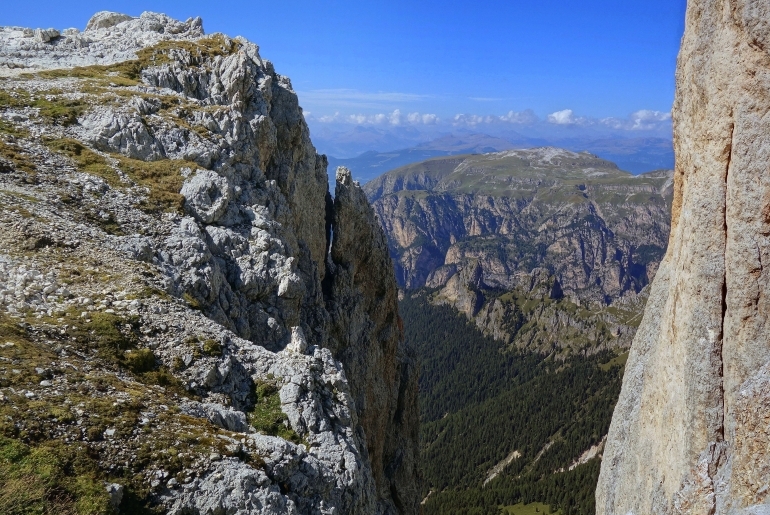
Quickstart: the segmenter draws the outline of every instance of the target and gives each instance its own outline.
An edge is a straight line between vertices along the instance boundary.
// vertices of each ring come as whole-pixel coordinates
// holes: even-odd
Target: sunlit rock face
[[[676,100],[674,110],[676,169],[670,245],[654,281],[643,322],[635,338],[626,368],[622,393],[616,408],[605,451],[597,493],[597,514],[615,515],[663,513],[718,514],[767,513],[770,473],[767,463],[770,432],[767,425],[770,375],[769,276],[763,265],[770,259],[770,145],[767,138],[770,133],[770,57],[767,51],[770,8],[767,2],[748,0],[690,0],[687,11],[686,28],[678,63]]]
[[[143,501],[177,513],[310,513],[415,514],[418,506],[416,364],[403,335],[398,313],[396,284],[384,237],[361,188],[341,169],[334,201],[328,190],[326,157],[317,155],[291,82],[262,57],[255,43],[219,34],[205,35],[199,17],[182,22],[154,12],[137,17],[101,11],[90,20],[85,31],[0,27],[0,86],[2,123],[0,137],[1,223],[0,274],[4,284],[21,277],[21,294],[2,288],[0,315],[13,317],[76,310],[85,325],[95,304],[108,310],[134,346],[113,365],[94,358],[87,366],[103,379],[129,373],[122,366],[143,355],[145,372],[164,370],[191,398],[172,396],[169,389],[147,390],[148,430],[159,412],[181,413],[179,420],[132,438],[114,429],[96,451],[113,475],[117,469],[148,483],[114,486],[147,494]],[[199,434],[173,480],[157,461],[148,465],[129,460],[140,440],[159,457],[172,430],[185,431],[185,421],[197,420]],[[103,274],[64,288],[56,278],[75,263],[76,255],[29,251],[48,248],[78,249],[79,259],[100,260]],[[254,414],[269,400],[275,424],[262,427]],[[50,431],[49,440],[61,435],[63,425]],[[66,336],[73,323],[56,333]]]

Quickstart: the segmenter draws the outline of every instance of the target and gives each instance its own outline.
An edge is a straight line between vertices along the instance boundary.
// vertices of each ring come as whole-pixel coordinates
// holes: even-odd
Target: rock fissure
[[[73,383],[86,392],[90,382],[114,382],[90,391],[92,399],[129,397],[123,377],[131,378],[132,389],[149,391],[141,416],[118,430],[94,426],[88,439],[74,438],[107,463],[114,478],[144,478],[125,488],[149,493],[142,502],[167,513],[412,515],[418,511],[417,363],[398,323],[397,287],[383,234],[361,188],[344,171],[338,174],[336,198],[328,194],[327,158],[317,154],[291,82],[260,57],[258,47],[244,39],[204,35],[200,18],[181,22],[153,12],[134,17],[102,11],[93,17],[86,31],[67,30],[60,37],[34,38],[34,30],[0,26],[0,203],[19,208],[0,212],[0,242],[0,333],[30,312],[30,327],[44,326],[59,342],[38,339],[24,343],[60,359],[76,360],[79,377],[55,382],[59,397],[50,394],[54,378],[28,384],[45,403],[78,393],[67,390]],[[198,432],[173,471],[160,470],[159,454],[189,431]],[[95,345],[90,323],[100,323],[116,363],[77,345]],[[41,91],[58,110],[68,110],[72,99],[78,102],[61,124],[33,104]],[[52,285],[51,278],[28,267],[70,272],[70,289]],[[18,275],[41,284],[28,292],[6,291]],[[6,420],[7,380],[0,374],[0,420]],[[26,158],[5,164],[10,144],[24,148]],[[138,461],[130,457],[140,443],[154,452]],[[74,327],[90,337],[79,343],[67,333]],[[64,422],[45,438],[63,438]]]
[[[608,438],[597,489],[597,515],[641,514],[742,515],[767,512],[770,473],[766,464],[770,433],[767,428],[770,375],[770,348],[764,255],[768,250],[767,230],[769,187],[767,176],[769,120],[766,115],[770,102],[766,80],[770,63],[767,53],[770,29],[770,5],[760,0],[688,0],[685,30],[677,67],[677,94],[673,112],[676,164],[671,236],[667,254],[653,282],[644,317],[632,346]],[[647,468],[642,460],[655,464]]]
[[[734,147],[734,138],[735,126],[733,122],[730,127],[730,137],[726,152],[727,156],[724,177],[725,200],[723,206],[724,215],[723,226],[725,246],[723,267],[724,273],[722,281],[720,326],[716,349],[718,364],[718,376],[719,400],[722,408],[721,419],[719,423],[717,445],[725,440],[725,432],[724,423],[727,418],[724,385],[724,355],[725,323],[727,316],[728,275],[727,248],[729,242],[730,234],[728,211],[728,204],[730,200],[730,169]],[[710,469],[712,480],[716,473],[716,466]],[[719,452],[720,458],[723,453]],[[732,111],[729,116],[732,118]]]

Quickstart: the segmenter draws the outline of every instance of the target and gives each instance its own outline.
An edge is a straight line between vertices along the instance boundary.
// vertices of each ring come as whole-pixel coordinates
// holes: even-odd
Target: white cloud
[[[456,114],[453,120],[453,125],[468,126],[475,126],[484,123],[486,119],[491,118],[473,114]]]
[[[551,123],[561,125],[568,125],[577,123],[579,120],[574,117],[574,112],[570,109],[564,109],[566,110],[558,111],[548,115],[548,121]]]
[[[611,117],[599,120],[599,123],[613,129],[620,130],[637,131],[660,130],[664,130],[670,127],[671,121],[671,113],[652,110],[638,110],[624,119]]]
[[[305,114],[306,119],[322,123],[341,123],[357,125],[390,125],[395,126],[408,125],[435,125],[441,121],[436,114],[414,112],[407,115],[402,114],[401,109],[396,109],[389,113],[341,115],[338,111],[333,115],[328,115],[317,117],[312,117],[308,111]]]
[[[305,118],[310,122],[329,124],[370,125],[385,127],[428,126],[443,127],[460,127],[477,130],[494,131],[509,125],[517,125],[516,130],[526,130],[526,126],[536,127],[545,125],[568,126],[629,132],[634,131],[651,131],[663,134],[670,132],[671,122],[671,113],[652,110],[639,110],[624,118],[610,117],[600,119],[576,116],[572,109],[567,109],[548,114],[545,120],[540,120],[532,110],[512,111],[502,115],[483,115],[468,113],[460,113],[451,118],[443,119],[432,113],[409,112],[401,108],[397,108],[372,114],[342,114],[338,111],[331,115],[314,115],[309,111],[305,111]]]
[[[438,123],[439,119],[436,114],[423,114],[416,112],[407,115],[407,121],[411,124],[434,125]]]
[[[631,114],[630,118],[633,123],[631,130],[645,130],[654,128],[660,125],[660,122],[668,122],[671,118],[671,112],[664,112],[649,110],[640,110]]]
[[[506,114],[501,116],[489,115],[467,114],[456,114],[452,120],[452,124],[456,126],[462,126],[475,127],[484,124],[498,124],[502,123],[521,124],[525,124],[529,125],[537,122],[538,118],[532,110],[527,110],[522,112],[510,111]]]
[[[500,120],[505,122],[519,124],[531,124],[536,122],[538,118],[532,110],[529,109],[522,112],[509,111],[507,114],[500,117]]]
[[[390,114],[389,119],[391,125],[397,126],[402,124],[403,118],[399,109],[396,109]]]

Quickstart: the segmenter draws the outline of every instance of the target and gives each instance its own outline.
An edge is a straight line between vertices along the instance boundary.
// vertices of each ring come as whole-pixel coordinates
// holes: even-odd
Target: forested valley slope
[[[489,513],[519,503],[543,502],[564,514],[592,514],[601,453],[619,390],[627,351],[642,316],[649,285],[666,250],[672,194],[672,172],[663,170],[634,176],[593,155],[548,147],[488,154],[441,157],[396,169],[363,186],[386,233],[401,290],[400,308],[408,340],[416,344],[420,358],[421,451],[425,513]]]

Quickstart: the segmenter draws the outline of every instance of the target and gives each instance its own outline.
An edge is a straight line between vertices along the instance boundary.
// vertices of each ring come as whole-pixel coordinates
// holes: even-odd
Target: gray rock
[[[198,170],[194,175],[186,180],[181,191],[186,200],[185,208],[200,221],[206,224],[216,223],[226,211],[232,195],[232,188],[227,179],[210,170]]]
[[[329,346],[334,354],[344,365],[358,414],[365,432],[374,474],[380,496],[380,509],[395,513],[399,504],[405,512],[417,512],[419,501],[419,490],[417,481],[406,481],[405,477],[416,477],[418,454],[417,364],[414,351],[404,339],[398,309],[397,293],[393,266],[389,256],[386,238],[361,187],[353,181],[349,169],[337,168],[334,204],[333,240],[329,257],[333,263],[332,294],[329,301],[333,322]],[[383,495],[383,490],[389,491],[391,495]]]
[[[109,496],[109,502],[113,509],[117,510],[121,503],[124,492],[124,488],[122,485],[115,483],[111,483],[106,485],[106,490]]]
[[[120,153],[135,159],[146,160],[157,160],[165,157],[164,151],[149,131],[141,116],[135,112],[127,112],[101,108],[97,108],[89,112],[80,122],[83,139],[101,150]]]
[[[113,27],[122,22],[134,19],[134,18],[128,15],[124,14],[106,11],[100,11],[92,16],[88,22],[85,30],[88,31]]]
[[[152,262],[154,254],[153,243],[150,238],[139,236],[134,236],[128,237],[120,244],[120,249],[128,255],[132,259],[145,262]]]
[[[72,282],[75,299],[91,298],[95,306],[68,299],[53,277],[0,255],[0,308],[51,315],[55,309],[75,307],[87,317],[92,308],[139,318],[138,340],[201,401],[173,406],[234,432],[249,432],[245,413],[255,407],[255,385],[271,385],[296,444],[278,437],[250,433],[237,440],[202,423],[198,426],[220,445],[202,450],[184,488],[167,488],[166,477],[149,470],[145,481],[155,489],[160,508],[171,513],[417,513],[419,488],[416,474],[417,426],[415,361],[399,330],[395,283],[385,241],[362,191],[343,176],[335,203],[328,194],[325,157],[317,155],[290,80],[277,74],[252,42],[215,36],[223,55],[187,52],[204,37],[200,20],[177,21],[160,14],[143,13],[141,17],[120,21],[105,15],[82,34],[71,34],[50,46],[30,41],[21,30],[0,28],[0,71],[21,77],[13,88],[63,87],[93,106],[65,134],[97,150],[147,160],[186,160],[183,188],[188,215],[147,213],[139,209],[148,192],[129,183],[116,187],[78,168],[78,163],[35,144],[27,145],[38,163],[53,163],[40,179],[54,199],[72,194],[83,202],[58,202],[55,213],[44,215],[82,242],[78,252],[99,252],[111,276],[136,292],[144,285],[163,290],[176,299],[150,294],[134,305],[96,285]],[[137,72],[138,86],[119,86],[120,102],[97,102],[78,78],[39,79],[20,74],[22,70],[101,65],[135,59],[137,50],[172,41],[185,43]],[[92,208],[97,212],[112,213],[125,229],[141,236],[112,236],[94,225],[83,211]],[[160,432],[158,406],[148,407],[136,423]],[[105,452],[113,457],[123,449],[123,432],[114,434]],[[32,115],[24,122],[41,131],[50,130],[45,120]],[[161,96],[180,109],[162,107],[152,98]],[[221,349],[206,349],[208,339],[220,342]],[[255,457],[249,463],[227,455]],[[49,209],[44,202],[32,209]]]
[[[203,478],[195,479],[190,487],[179,492],[168,512],[171,515],[181,515],[191,513],[225,513],[235,515],[248,515],[255,513],[270,515],[300,514],[294,503],[281,494],[279,486],[272,483],[264,472],[237,461],[228,460],[217,463],[213,471]]]
[[[770,120],[764,115],[770,103],[766,78],[770,67],[766,54],[770,5],[765,0],[739,0],[728,3],[692,0],[687,5],[686,27],[678,62],[676,99],[673,113],[675,136],[676,166],[671,238],[668,252],[655,279],[643,319],[629,355],[604,454],[597,489],[597,514],[715,514],[763,513],[769,499],[770,470],[767,465],[770,442],[770,370],[769,280],[770,244],[767,167],[770,156]]]
[[[249,427],[247,417],[243,412],[234,410],[214,403],[202,403],[192,401],[181,404],[180,409],[183,413],[200,418],[205,418],[214,424],[234,432],[249,432]]]
[[[60,33],[58,30],[51,28],[47,29],[36,29],[34,33],[35,40],[38,42],[46,43],[56,38],[60,37]]]

